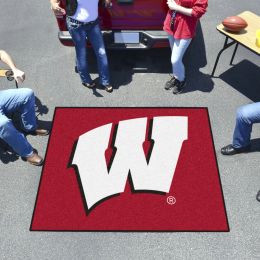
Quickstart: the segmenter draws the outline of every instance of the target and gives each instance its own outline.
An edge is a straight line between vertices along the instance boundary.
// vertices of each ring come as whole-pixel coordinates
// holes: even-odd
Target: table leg
[[[236,45],[231,59],[230,64],[231,65],[233,65],[233,61],[236,54],[237,50],[239,44],[237,42]]]
[[[211,74],[211,77],[213,77],[215,73],[216,68],[220,57],[224,50],[225,50],[236,43],[237,42],[233,41],[229,43],[228,44],[228,39],[230,38],[226,37],[223,48],[220,50],[218,54],[214,65],[213,70]]]

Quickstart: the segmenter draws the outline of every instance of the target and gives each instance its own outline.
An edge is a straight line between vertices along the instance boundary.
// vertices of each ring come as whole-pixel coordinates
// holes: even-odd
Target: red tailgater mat
[[[46,155],[30,229],[32,231],[137,231],[166,232],[177,231],[228,232],[229,228],[211,130],[207,108],[56,108],[53,125]]]

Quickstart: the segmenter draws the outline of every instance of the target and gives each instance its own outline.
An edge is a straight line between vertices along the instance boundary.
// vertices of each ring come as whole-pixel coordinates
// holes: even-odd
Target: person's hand
[[[177,11],[179,7],[179,5],[173,0],[167,0],[167,4],[169,8],[169,9]]]
[[[65,9],[61,8],[60,5],[60,1],[58,2],[51,2],[51,8],[53,11],[56,17],[57,16],[65,15],[66,13]]]
[[[22,71],[16,68],[12,70],[13,72],[13,76],[17,83],[22,83],[25,79],[25,73]]]

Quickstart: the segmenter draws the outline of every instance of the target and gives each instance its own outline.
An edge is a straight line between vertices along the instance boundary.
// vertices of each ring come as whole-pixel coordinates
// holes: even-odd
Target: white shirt
[[[97,19],[98,15],[98,4],[99,0],[77,0],[78,4],[78,6],[75,14],[72,16],[71,17],[76,20],[81,22],[85,22],[85,23],[93,21]]]

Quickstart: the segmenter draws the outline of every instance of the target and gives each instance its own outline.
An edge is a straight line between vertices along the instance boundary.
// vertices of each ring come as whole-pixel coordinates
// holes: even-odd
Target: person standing
[[[172,90],[174,95],[182,92],[186,82],[185,73],[185,69],[182,60],[185,53],[192,39],[195,35],[196,30],[196,26],[200,18],[206,11],[208,4],[208,0],[168,0],[167,3],[169,10],[167,14],[165,19],[163,28],[168,34],[170,46],[172,51],[171,58],[173,76],[170,80],[166,82],[165,87],[166,90]]]
[[[18,154],[26,161],[33,165],[38,166],[43,165],[43,158],[40,156],[38,154],[27,140],[23,133],[17,130],[13,123],[12,119],[12,115],[18,115],[20,123],[22,130],[28,134],[44,136],[49,134],[48,130],[38,128],[36,120],[35,111],[35,99],[34,94],[32,90],[27,88],[23,88],[19,89],[12,89],[4,90],[0,91],[0,138],[6,143]],[[24,81],[25,77],[24,72],[18,69],[15,65],[9,54],[2,50],[0,50],[0,60],[9,66],[12,70],[14,79],[19,83]]]
[[[99,24],[98,11],[98,4],[99,0],[66,0],[66,10],[60,7],[60,0],[50,0],[52,10],[54,11],[55,15],[66,15],[66,20],[68,29],[73,41],[75,46],[76,56],[76,67],[81,79],[83,86],[89,88],[93,88],[96,86],[89,73],[88,67],[87,54],[86,42],[89,40],[95,53],[97,60],[100,83],[104,88],[107,92],[112,92],[113,88],[110,83],[110,77],[107,56],[102,35]],[[106,5],[110,4],[112,0],[104,0]]]

